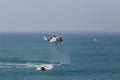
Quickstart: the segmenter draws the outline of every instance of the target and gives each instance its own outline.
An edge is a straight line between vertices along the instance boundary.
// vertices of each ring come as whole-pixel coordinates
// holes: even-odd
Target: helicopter
[[[48,38],[45,36],[43,38],[44,40],[50,43],[56,43],[57,44],[62,42],[64,40],[62,38],[56,35],[53,36]]]

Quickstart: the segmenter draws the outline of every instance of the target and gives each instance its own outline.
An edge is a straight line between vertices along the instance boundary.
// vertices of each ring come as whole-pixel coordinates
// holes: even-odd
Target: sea
[[[120,33],[107,33],[103,32],[99,33],[93,33],[89,32],[85,33],[76,32],[72,32],[48,33],[42,32],[32,33],[34,32],[28,33],[21,33],[13,32],[7,33],[3,32],[5,33],[0,33],[0,80],[120,80]],[[57,44],[45,42],[42,37],[45,36],[49,37],[54,35],[55,34],[56,34],[62,38],[63,40],[62,42]],[[48,65],[50,66],[46,66],[50,69],[44,71],[36,70],[38,69],[35,69],[40,67],[40,65]]]

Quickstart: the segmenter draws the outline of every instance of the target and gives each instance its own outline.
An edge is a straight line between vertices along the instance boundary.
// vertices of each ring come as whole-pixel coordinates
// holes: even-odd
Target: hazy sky
[[[120,32],[120,0],[0,0],[0,32],[36,32],[47,31],[47,32],[51,31],[55,31],[62,32],[62,31],[66,32],[70,31],[68,32]]]

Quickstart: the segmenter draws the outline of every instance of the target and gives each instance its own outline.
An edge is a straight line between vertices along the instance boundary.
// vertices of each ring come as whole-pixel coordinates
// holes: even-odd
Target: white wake
[[[62,64],[44,64],[30,63],[5,63],[1,62],[0,64],[0,68],[35,68],[36,70],[40,70],[41,67],[43,67],[47,70],[51,70],[52,69],[56,66],[60,66]]]

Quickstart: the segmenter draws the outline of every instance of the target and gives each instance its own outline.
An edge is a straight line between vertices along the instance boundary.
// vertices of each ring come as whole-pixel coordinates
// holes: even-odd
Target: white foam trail
[[[56,66],[60,66],[62,64],[39,64],[35,63],[37,64],[33,63],[0,63],[0,68],[36,68],[36,70],[40,70],[41,67],[43,67],[47,70],[51,70],[52,69]]]
[[[0,67],[5,67],[3,68],[8,67],[10,67],[8,68],[12,67],[25,68],[36,67],[37,65],[38,64],[26,63],[21,64],[23,63],[19,64],[21,63],[0,63]]]

